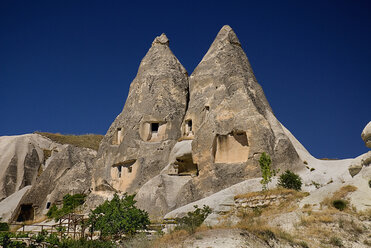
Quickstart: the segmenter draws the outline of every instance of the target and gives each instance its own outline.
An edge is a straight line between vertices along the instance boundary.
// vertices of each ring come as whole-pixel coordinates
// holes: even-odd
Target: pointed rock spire
[[[144,183],[158,174],[167,165],[168,157],[172,148],[181,135],[181,129],[182,119],[186,112],[188,87],[188,75],[186,71],[169,47],[169,41],[164,33],[154,39],[150,48],[140,63],[136,77],[131,83],[129,93],[123,110],[114,121],[102,141],[95,166],[94,179],[94,186],[96,190],[108,186],[123,192],[136,192]]]
[[[169,46],[169,41],[165,33],[160,34],[162,35],[156,37],[152,43],[152,47],[153,46],[157,44],[159,44]]]
[[[229,25],[224,25],[219,32],[216,37],[214,41],[214,43],[219,43],[217,42],[224,43],[228,43],[234,45],[238,45],[240,46],[241,44],[237,36],[233,30]]]

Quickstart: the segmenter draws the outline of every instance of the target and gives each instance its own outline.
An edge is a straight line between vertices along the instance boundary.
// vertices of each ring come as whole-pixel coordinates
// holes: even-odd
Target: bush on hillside
[[[345,200],[337,199],[339,200],[334,200],[332,203],[333,206],[337,209],[341,211],[343,211],[347,206],[347,202]]]
[[[82,194],[76,194],[72,195],[68,194],[63,197],[63,204],[62,208],[58,209],[56,205],[54,203],[49,210],[46,215],[50,218],[54,218],[57,221],[62,217],[67,214],[74,212],[74,211],[77,207],[82,205],[85,201],[86,195]]]
[[[90,231],[99,231],[103,237],[112,236],[116,238],[120,238],[124,234],[131,236],[135,234],[139,230],[145,230],[150,223],[148,214],[146,211],[139,209],[135,206],[136,201],[134,199],[135,195],[130,195],[126,193],[121,199],[116,193],[111,201],[106,200],[103,204],[99,205],[94,211],[93,209],[89,215],[88,223],[90,226]]]
[[[293,189],[298,191],[301,190],[302,182],[302,180],[300,176],[294,173],[289,170],[286,170],[285,173],[281,174],[278,181],[278,185],[285,188],[289,189]]]
[[[176,218],[177,225],[176,229],[183,229],[189,232],[190,233],[194,233],[197,227],[199,227],[207,217],[212,211],[210,207],[205,205],[204,205],[202,209],[196,205],[194,206],[195,210],[191,212],[188,212],[187,215],[181,218]]]

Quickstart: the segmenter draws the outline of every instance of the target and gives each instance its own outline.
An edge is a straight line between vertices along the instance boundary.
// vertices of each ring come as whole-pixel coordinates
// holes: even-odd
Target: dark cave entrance
[[[34,218],[34,209],[32,205],[33,204],[23,204],[20,206],[20,210],[17,218],[17,222],[22,222],[35,219]]]

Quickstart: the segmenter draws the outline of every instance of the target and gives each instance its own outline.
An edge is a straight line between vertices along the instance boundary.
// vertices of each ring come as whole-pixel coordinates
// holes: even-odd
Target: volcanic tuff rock
[[[194,126],[195,133],[192,145],[192,156],[194,163],[198,164],[199,176],[195,181],[199,190],[203,191],[206,195],[217,191],[246,179],[260,176],[260,168],[258,162],[261,153],[266,152],[272,157],[272,165],[276,168],[296,170],[303,168],[303,164],[291,142],[284,132],[280,124],[274,115],[261,87],[257,82],[249,62],[234,31],[228,26],[224,26],[220,31],[205,56],[190,77],[190,101],[185,120],[191,119]]]
[[[27,135],[7,136],[0,137],[0,198],[1,200],[14,193],[26,186],[31,185],[35,182],[40,171],[48,164],[44,155],[45,151],[51,152],[51,150],[55,149],[58,145],[38,134],[25,134]]]
[[[260,177],[260,170],[258,160],[262,152],[266,152],[271,155],[274,167],[283,169],[299,170],[305,167],[292,144],[274,115],[261,87],[256,80],[248,60],[234,31],[228,26],[223,26],[206,54],[188,80],[186,72],[179,62],[171,52],[168,46],[168,39],[163,35],[155,39],[150,50],[140,64],[137,76],[131,84],[128,98],[123,110],[110,127],[100,146],[94,179],[94,190],[99,191],[106,190],[126,192],[137,192],[138,205],[148,211],[151,215],[160,216],[173,209],[194,201],[249,178]]]
[[[93,187],[96,191],[107,190],[116,190],[124,192],[135,192],[146,182],[160,173],[167,164],[170,152],[172,148],[181,135],[180,127],[187,107],[188,81],[187,72],[169,48],[169,41],[165,34],[154,39],[151,47],[141,62],[136,76],[131,84],[129,94],[122,112],[115,119],[101,143],[98,153],[95,167]]]
[[[84,194],[89,194],[91,185],[93,161],[96,155],[96,151],[86,148],[81,148],[70,145],[63,145],[55,155],[31,189],[27,192],[21,200],[17,210],[11,219],[15,220],[21,213],[22,216],[22,206],[32,206],[33,211],[33,215],[38,216],[44,215],[52,204],[60,205],[62,202],[63,196],[67,194],[75,194],[79,193]]]
[[[368,148],[371,148],[371,120],[365,127],[362,132],[361,136],[363,140]]]

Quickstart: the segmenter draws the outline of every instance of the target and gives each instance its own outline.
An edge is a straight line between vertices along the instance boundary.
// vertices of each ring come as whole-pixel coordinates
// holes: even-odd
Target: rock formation
[[[363,140],[368,148],[371,148],[371,120],[365,127],[362,132],[361,136]]]
[[[35,182],[38,175],[47,165],[47,159],[46,154],[50,155],[53,149],[59,146],[48,139],[36,134],[26,134],[28,135],[7,136],[0,137],[0,198],[1,200],[14,193],[26,186],[31,185]]]
[[[75,194],[79,193],[88,195],[90,191],[92,176],[93,161],[96,155],[96,151],[86,148],[81,148],[70,145],[63,145],[52,159],[45,170],[32,187],[23,197],[20,202],[17,209],[12,217],[12,220],[22,220],[22,215],[27,218],[32,219],[46,214],[52,204],[61,205],[63,197],[67,194]]]
[[[167,164],[170,152],[181,135],[180,127],[187,108],[188,86],[188,74],[169,48],[169,41],[165,34],[154,39],[151,47],[141,62],[136,77],[131,84],[129,94],[123,110],[115,119],[101,143],[98,153],[95,167],[93,187],[95,191],[112,190],[134,193],[149,180],[158,174]]]
[[[275,117],[261,87],[256,80],[248,60],[234,31],[228,26],[223,26],[206,54],[189,79],[185,71],[168,47],[168,41],[165,35],[156,38],[147,54],[140,65],[137,76],[131,84],[128,99],[122,112],[112,124],[101,144],[96,165],[94,188],[96,192],[107,190],[125,192],[137,192],[138,205],[150,212],[151,216],[163,216],[166,212],[216,192],[246,179],[261,176],[258,161],[261,153],[266,152],[271,155],[274,167],[284,169],[298,170],[304,167],[290,140],[285,134],[280,124]]]

